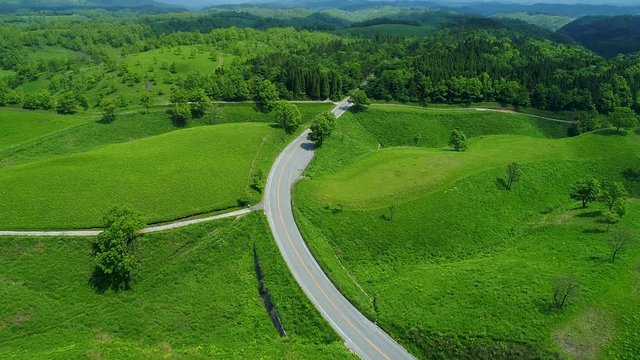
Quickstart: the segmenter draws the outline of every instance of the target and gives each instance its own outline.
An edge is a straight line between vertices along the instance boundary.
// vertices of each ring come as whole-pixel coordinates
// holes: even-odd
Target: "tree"
[[[621,182],[617,182],[608,180],[603,182],[603,184],[600,199],[606,205],[609,212],[613,211],[616,204],[620,207],[622,202],[623,204],[626,200],[628,194],[624,186]]]
[[[507,175],[507,190],[511,190],[513,183],[518,181],[520,179],[521,175],[521,170],[519,164],[515,162],[511,162],[513,163],[508,164],[506,171]]]
[[[276,108],[278,104],[279,96],[276,86],[272,82],[268,80],[263,80],[257,84],[255,100],[257,108],[262,112],[268,113],[272,111]]]
[[[300,112],[297,106],[288,102],[282,101],[278,102],[276,108],[277,116],[282,127],[286,133],[291,134],[299,127],[302,117]]]
[[[454,150],[459,152],[467,150],[468,146],[468,143],[466,135],[461,131],[459,130],[453,130],[450,136],[449,144]]]
[[[109,123],[113,122],[116,118],[116,112],[117,108],[115,104],[112,100],[103,100],[100,105],[100,106],[102,113],[102,117],[101,121],[104,123]]]
[[[146,109],[146,113],[148,114],[151,106],[153,105],[153,98],[150,93],[145,93],[140,97],[139,101],[141,106],[142,106]]]
[[[193,118],[202,118],[206,116],[210,112],[212,104],[212,101],[202,89],[197,89],[191,96],[191,113]]]
[[[557,277],[554,282],[552,293],[552,300],[554,307],[560,310],[564,309],[565,307],[573,302],[577,296],[579,292],[579,284],[576,278],[572,276],[568,275],[563,275]]]
[[[605,214],[605,221],[607,225],[607,232],[610,230],[611,226],[617,224],[621,220],[619,215],[615,212],[611,211],[607,211]]]
[[[371,104],[371,100],[370,100],[365,92],[361,90],[356,89],[349,92],[350,101],[353,103],[353,109],[356,111],[362,111],[366,110],[369,105]]]
[[[595,179],[582,179],[573,184],[570,190],[570,195],[571,199],[582,202],[582,208],[586,208],[590,202],[596,201],[600,193],[600,186],[599,182]]]
[[[224,123],[226,120],[226,115],[221,107],[212,104],[212,105],[209,112],[206,116],[205,119],[209,125]]]
[[[609,238],[608,243],[611,250],[611,261],[614,262],[619,254],[627,250],[631,246],[634,239],[634,235],[627,231],[618,231],[613,234]]]
[[[111,286],[118,288],[128,288],[132,276],[136,268],[135,245],[135,241],[140,235],[140,231],[145,225],[140,215],[130,209],[123,207],[117,207],[110,210],[105,217],[105,227],[102,233],[93,240],[93,249],[96,271],[100,279],[109,282]]]
[[[635,127],[638,121],[638,118],[634,111],[627,107],[616,107],[614,111],[611,113],[610,118],[611,123],[619,132],[621,128],[628,129]]]
[[[335,117],[331,112],[326,112],[318,115],[314,120],[311,126],[311,130],[310,139],[316,143],[316,146],[321,146],[326,138],[329,137],[335,126]]]
[[[73,114],[77,112],[79,107],[77,99],[75,95],[69,92],[66,92],[60,97],[57,102],[56,111],[61,114]]]
[[[172,121],[174,125],[178,127],[182,127],[186,126],[187,122],[191,117],[191,109],[189,103],[176,103],[171,113]]]

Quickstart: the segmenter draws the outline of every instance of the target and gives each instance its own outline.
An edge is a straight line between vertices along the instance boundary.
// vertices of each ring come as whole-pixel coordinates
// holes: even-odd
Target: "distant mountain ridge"
[[[0,2],[0,9],[46,9],[69,8],[116,8],[114,7],[123,8],[157,7],[166,7],[167,5],[163,3],[159,3],[152,0],[8,0]]]
[[[605,57],[612,57],[618,54],[627,54],[640,52],[640,15],[626,15],[613,17],[603,16],[589,16],[578,19],[566,25],[557,32],[568,36],[578,43],[591,50]]]

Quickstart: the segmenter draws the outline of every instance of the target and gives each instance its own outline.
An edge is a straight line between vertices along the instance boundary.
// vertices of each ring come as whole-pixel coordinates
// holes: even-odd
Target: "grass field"
[[[66,116],[46,112],[13,111],[9,109],[4,109],[0,108],[0,146],[0,151],[30,141],[37,139],[56,132],[62,130],[90,121],[90,118],[82,115],[78,116]]]
[[[307,300],[288,271],[270,235],[266,221],[262,215],[252,214],[239,221],[225,221],[191,227],[181,230],[145,236],[141,241],[138,252],[140,266],[130,291],[98,293],[89,284],[93,266],[88,239],[68,239],[1,238],[0,245],[0,294],[3,303],[0,312],[0,359],[70,359],[75,358],[104,359],[126,358],[133,359],[335,359],[352,358],[340,341]],[[259,257],[265,283],[270,292],[287,335],[281,339],[272,324],[259,295],[253,256],[254,245]]]
[[[121,144],[107,146],[79,154],[38,161],[6,168],[0,171],[0,190],[3,199],[0,224],[1,228],[33,228],[91,227],[100,225],[100,217],[104,210],[118,204],[129,204],[144,214],[146,222],[156,222],[236,206],[236,202],[249,182],[249,175],[263,143],[273,140],[278,132],[267,124],[247,124],[223,125],[182,130]]]
[[[128,204],[142,212],[148,222],[156,222],[236,207],[237,202],[251,182],[251,171],[260,170],[266,175],[274,159],[290,138],[271,123],[276,120],[273,114],[264,114],[254,111],[252,103],[221,106],[228,121],[234,123],[206,126],[195,120],[188,123],[191,128],[180,129],[173,126],[162,108],[145,115],[135,112],[120,115],[111,125],[97,122],[88,115],[68,117],[32,112],[6,112],[6,126],[12,125],[21,132],[9,131],[0,135],[0,139],[15,145],[0,151],[0,193],[3,200],[0,205],[0,229],[30,229],[94,227],[100,225],[101,213],[113,205]],[[316,114],[330,109],[333,104],[299,104],[304,120],[309,122]]]
[[[640,168],[640,135],[630,132],[623,137],[610,129],[574,138],[555,139],[560,132],[515,115],[512,126],[504,127],[499,120],[488,128],[473,126],[477,113],[456,113],[459,118],[443,121],[441,116],[424,111],[422,118],[402,110],[390,110],[386,122],[376,108],[356,116],[348,114],[339,120],[335,133],[322,147],[307,174],[311,179],[299,183],[295,190],[296,217],[311,248],[325,270],[355,304],[421,358],[518,359],[551,358],[560,353],[578,359],[631,358],[640,352],[636,339],[640,336],[640,319],[638,315],[640,280],[640,247],[633,248],[614,263],[609,262],[608,238],[599,203],[584,211],[568,198],[568,188],[575,180],[585,177],[622,179],[634,198],[640,195],[640,183],[623,179],[621,172],[628,168]],[[456,153],[436,147],[426,148],[378,148],[381,129],[387,129],[386,138],[392,146],[412,141],[394,124],[401,121],[411,127],[431,126],[436,134],[466,126],[469,133],[478,129],[499,135],[474,137],[468,152]],[[556,276],[570,273],[580,281],[581,291],[576,303],[563,311],[550,309],[551,287]],[[509,192],[500,187],[496,179],[504,176],[505,165],[513,160],[522,163],[523,178]],[[612,231],[626,229],[640,234],[640,201],[631,200],[627,215]]]

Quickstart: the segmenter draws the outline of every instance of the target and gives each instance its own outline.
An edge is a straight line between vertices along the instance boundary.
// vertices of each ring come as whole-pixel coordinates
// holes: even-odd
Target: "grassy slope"
[[[9,167],[0,171],[0,187],[3,199],[0,224],[1,228],[49,228],[98,226],[100,222],[100,214],[112,206],[123,203],[129,204],[143,213],[147,221],[154,222],[235,206],[237,199],[248,184],[250,170],[263,142],[272,141],[278,131],[265,124],[230,124],[216,126],[187,129],[131,142],[103,147],[83,153]]]
[[[37,112],[15,111],[0,108],[0,137],[2,141],[0,143],[0,151],[56,132],[62,130],[90,121],[86,115],[70,116],[65,116],[54,114],[47,112]]]
[[[568,185],[583,176],[616,177],[627,167],[640,167],[640,137],[636,135],[617,136],[608,131],[574,138],[557,140],[517,136],[488,137],[472,141],[470,152],[460,154],[432,149],[406,148],[377,150],[375,137],[362,126],[363,120],[347,115],[340,120],[336,133],[324,146],[308,173],[312,180],[301,182],[296,189],[297,218],[313,251],[338,285],[366,313],[374,317],[372,302],[375,295],[380,323],[422,357],[477,357],[487,351],[495,351],[491,357],[513,357],[516,352],[544,357],[561,348],[571,352],[593,351],[611,357],[638,353],[637,345],[631,341],[640,331],[637,315],[632,309],[638,306],[637,289],[639,285],[640,249],[636,249],[614,264],[606,263],[608,252],[597,205],[587,211],[573,210],[576,204],[567,199]],[[583,293],[575,307],[563,313],[549,312],[547,306],[553,277],[566,272],[575,274],[582,283]],[[502,176],[504,164],[514,160],[523,161],[523,178],[511,193],[496,187],[496,178]],[[622,226],[639,231],[640,202],[633,201]],[[576,345],[577,329],[595,323],[582,340],[594,347]],[[634,195],[640,194],[640,185],[627,182]],[[359,116],[377,118],[377,111]],[[395,203],[393,214],[388,207]],[[461,118],[457,125],[468,122]]]
[[[249,181],[250,168],[260,169],[267,174],[272,162],[289,138],[265,123],[275,121],[274,115],[256,112],[251,104],[221,106],[228,121],[234,124],[183,130],[173,127],[163,111],[153,111],[149,114],[130,113],[119,115],[116,121],[108,125],[89,120],[78,125],[39,137],[42,131],[40,117],[44,114],[32,112],[13,112],[10,119],[19,119],[24,142],[0,152],[0,193],[7,194],[0,211],[4,218],[0,223],[0,228],[56,228],[96,226],[104,207],[121,202],[128,203],[145,213],[148,221],[160,221],[233,206]],[[317,114],[332,108],[333,104],[298,104],[305,121],[309,121]],[[60,117],[60,121],[71,121],[80,122],[76,117]],[[43,190],[38,184],[46,182],[49,186]],[[7,132],[7,141],[11,141],[13,132]],[[203,125],[197,121],[191,121],[190,126]],[[144,139],[165,133],[171,134]],[[55,115],[45,115],[57,119]]]
[[[141,359],[189,358],[196,359],[218,358],[233,359],[259,358],[272,359],[325,359],[350,358],[346,350],[295,284],[268,232],[268,226],[263,216],[254,214],[239,221],[224,221],[143,237],[139,251],[140,267],[130,292],[98,294],[88,284],[93,266],[87,239],[58,239],[2,238],[0,244],[0,293],[3,303],[0,312],[0,357],[6,359],[130,358]],[[265,283],[272,295],[289,338],[281,339],[273,327],[258,293],[252,249],[255,244],[265,276]]]

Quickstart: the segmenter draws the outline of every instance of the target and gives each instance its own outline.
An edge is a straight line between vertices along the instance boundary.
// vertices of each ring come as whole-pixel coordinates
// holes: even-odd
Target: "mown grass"
[[[117,204],[128,204],[142,213],[147,222],[157,222],[205,212],[234,207],[250,180],[250,174],[264,143],[274,141],[278,131],[266,124],[247,123],[223,125],[186,129],[130,142],[102,147],[83,153],[38,161],[10,167],[0,170],[0,192],[2,197],[0,227],[7,229],[40,228],[90,227],[100,225],[101,214],[107,209]]]
[[[90,121],[90,117],[83,114],[76,116],[64,116],[55,114],[48,112],[34,112],[13,110],[0,108],[0,151],[30,141],[37,139],[49,134],[76,126]]]
[[[182,130],[173,126],[162,108],[153,110],[148,114],[130,112],[119,115],[113,123],[106,124],[82,117],[63,117],[35,112],[10,112],[8,118],[22,132],[15,135],[14,131],[0,134],[0,139],[19,144],[0,151],[0,180],[4,202],[0,206],[0,228],[44,228],[89,227],[99,225],[99,214],[109,207],[120,202],[129,204],[145,214],[147,221],[154,222],[234,207],[251,180],[251,174],[257,171],[267,174],[274,159],[291,137],[272,124],[276,119],[274,114],[265,114],[255,111],[251,103],[221,105],[226,119],[234,124],[217,124],[205,127],[203,121],[193,120],[187,126],[196,128]],[[310,122],[317,113],[331,109],[332,104],[298,104],[305,122]],[[51,117],[67,127],[66,119],[76,125],[56,131],[47,127],[48,123]]]
[[[601,213],[602,207],[596,204],[587,210],[577,210],[578,204],[568,198],[569,185],[583,177],[622,179],[634,198],[640,195],[640,183],[623,179],[621,172],[627,168],[640,168],[640,136],[631,132],[623,136],[608,130],[569,139],[551,139],[542,131],[532,136],[511,135],[489,136],[473,139],[469,152],[455,153],[439,149],[401,148],[377,150],[377,137],[363,125],[371,115],[379,126],[394,129],[389,123],[405,116],[400,111],[386,122],[376,119],[378,111],[340,118],[335,134],[320,149],[307,175],[311,178],[298,184],[295,190],[296,217],[313,252],[342,291],[361,309],[421,358],[555,358],[557,353],[579,358],[591,353],[596,358],[626,358],[640,351],[636,342],[640,329],[636,310],[640,303],[637,296],[640,285],[640,248],[636,247],[614,263],[609,262],[608,235]],[[564,311],[550,309],[551,289],[555,276],[570,273],[579,279],[582,291],[576,303]],[[513,160],[522,163],[522,179],[508,192],[496,180],[504,175],[504,166]],[[640,202],[632,200],[629,211],[618,228],[640,233]],[[473,123],[472,113],[458,113],[461,119],[450,126]],[[506,127],[502,133],[519,132],[522,127]]]
[[[334,359],[351,357],[339,340],[305,297],[288,271],[271,237],[263,215],[252,214],[238,221],[221,221],[143,237],[138,248],[139,266],[130,291],[98,293],[92,288],[89,281],[93,269],[89,239],[52,238],[1,238],[0,245],[0,294],[3,305],[0,310],[0,357],[4,359],[31,359],[112,358],[157,359],[177,358],[204,359],[218,358],[231,359],[261,358],[270,359]],[[287,334],[287,338],[280,338],[269,318],[259,294],[253,261],[253,246],[259,255],[265,283],[271,294]]]
[[[512,114],[488,111],[424,109],[405,107],[379,106],[374,107],[365,113],[354,115],[357,120],[372,134],[377,138],[383,147],[406,146],[437,147],[447,146],[452,129],[460,129],[470,138],[489,135],[508,134],[541,137],[560,138],[566,136],[569,124],[550,121],[532,117],[522,114]]]

